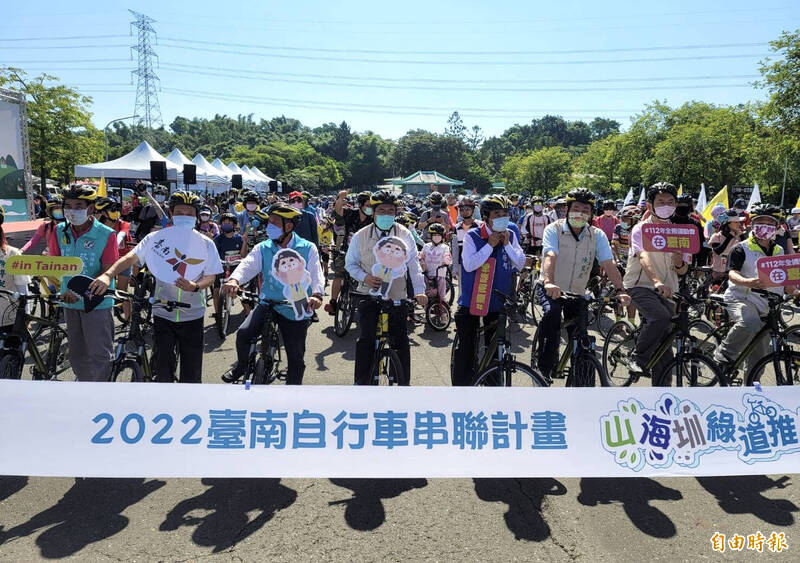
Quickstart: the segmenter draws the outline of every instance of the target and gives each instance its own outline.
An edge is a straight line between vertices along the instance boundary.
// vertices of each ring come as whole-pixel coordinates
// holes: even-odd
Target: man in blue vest
[[[306,200],[301,192],[295,191],[289,194],[289,204],[302,213],[301,218],[297,225],[296,234],[300,237],[311,242],[314,246],[318,248],[318,227],[315,213],[306,208]]]
[[[293,207],[278,203],[269,207],[265,213],[259,212],[262,220],[266,220],[269,239],[260,243],[245,257],[222,287],[227,294],[236,295],[241,285],[261,273],[263,279],[260,295],[261,300],[284,301],[287,287],[274,271],[281,264],[273,264],[276,255],[283,249],[291,249],[305,261],[310,280],[306,291],[308,308],[313,312],[321,306],[324,293],[324,280],[317,250],[313,244],[295,234],[294,230],[300,220],[301,212]],[[307,317],[298,318],[296,307],[291,303],[275,307],[278,325],[287,357],[287,385],[301,385],[305,368],[304,358],[307,330],[310,322]],[[248,316],[238,330],[236,339],[237,363],[222,377],[225,382],[237,381],[245,374],[251,343],[263,329],[270,307],[260,303]]]
[[[74,185],[65,192],[63,206],[65,223],[54,231],[49,250],[50,256],[78,256],[83,262],[82,275],[94,278],[106,271],[119,258],[116,232],[94,219],[94,203],[98,195],[93,187],[86,185]],[[78,381],[109,381],[113,355],[113,339],[114,323],[112,313],[113,299],[107,298],[90,312],[85,312],[83,298],[66,289],[70,276],[64,276],[61,286],[66,318],[70,363]]]
[[[451,378],[454,386],[467,386],[473,384],[474,372],[473,358],[478,347],[477,335],[480,318],[486,327],[497,319],[502,303],[501,299],[493,294],[492,289],[510,295],[514,269],[521,270],[525,263],[525,255],[521,248],[517,234],[509,228],[508,200],[503,195],[488,195],[480,201],[481,216],[486,220],[484,224],[467,232],[462,247],[459,306],[454,316],[458,341],[454,354],[453,372]],[[489,284],[479,283],[480,278],[477,274],[485,264],[489,265],[493,262],[495,267]],[[475,304],[489,302],[488,311],[481,315],[470,312],[475,292]],[[493,331],[484,332],[487,343],[492,339]]]

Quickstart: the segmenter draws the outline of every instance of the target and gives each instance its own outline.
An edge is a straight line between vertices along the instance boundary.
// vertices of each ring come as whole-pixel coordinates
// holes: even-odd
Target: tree
[[[444,134],[446,136],[455,138],[463,141],[466,136],[466,127],[464,124],[462,119],[457,111],[454,111],[448,119]]]
[[[555,194],[559,186],[568,174],[570,167],[571,157],[568,151],[561,147],[548,147],[509,157],[501,169],[508,187],[514,190],[539,194],[550,196]]]
[[[414,130],[409,132],[399,140],[393,154],[393,164],[396,171],[402,175],[407,175],[419,170],[436,170],[455,179],[463,179],[466,175],[469,163],[467,156],[469,152],[467,147],[463,141],[451,136],[439,135],[422,130]]]
[[[595,117],[589,124],[589,129],[590,127],[592,141],[603,139],[613,134],[619,133],[620,129],[620,123],[615,120],[599,117]]]
[[[466,143],[470,151],[473,152],[477,151],[481,145],[484,139],[483,132],[479,125],[475,125],[471,128],[470,132],[466,137]]]
[[[103,134],[93,126],[89,109],[91,98],[82,95],[76,90],[55,82],[58,78],[45,74],[29,80],[23,70],[12,68],[0,71],[0,86],[8,85],[23,92],[28,100],[27,112],[32,164],[44,182],[47,177],[58,178],[67,184],[73,177],[74,165],[99,161],[103,159]]]
[[[795,136],[800,136],[800,29],[792,33],[784,32],[778,40],[770,42],[771,50],[782,55],[781,59],[773,61],[769,58],[761,62],[760,69],[763,80],[757,84],[769,91],[770,98],[764,109],[764,116],[783,130]]]
[[[355,187],[367,187],[382,184],[384,179],[391,176],[390,162],[392,149],[392,143],[371,132],[360,135],[355,135],[351,141],[348,150],[349,155],[346,163],[350,176],[350,184]]]

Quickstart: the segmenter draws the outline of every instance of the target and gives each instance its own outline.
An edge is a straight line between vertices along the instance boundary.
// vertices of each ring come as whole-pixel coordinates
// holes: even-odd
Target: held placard
[[[13,275],[22,275],[54,277],[59,278],[65,276],[72,276],[80,274],[83,269],[83,263],[80,257],[49,256],[17,255],[8,258],[6,262],[6,272]]]

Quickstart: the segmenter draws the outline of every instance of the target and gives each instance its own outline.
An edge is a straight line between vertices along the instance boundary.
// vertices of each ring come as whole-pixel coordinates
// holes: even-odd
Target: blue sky
[[[497,135],[511,125],[550,113],[586,121],[598,115],[629,123],[630,117],[656,98],[675,106],[692,99],[731,105],[763,98],[763,92],[747,85],[758,78],[758,61],[768,53],[767,42],[799,26],[800,3],[795,0],[764,0],[756,4],[742,0],[649,2],[564,0],[557,2],[495,0],[490,2],[440,0],[391,2],[297,0],[293,2],[180,0],[135,2],[36,0],[4,3],[0,25],[0,65],[14,64],[36,74],[46,71],[93,96],[95,125],[134,113],[135,91],[130,72],[136,63],[131,59],[130,6],[156,20],[160,109],[166,126],[178,115],[185,117],[248,114],[260,119],[285,114],[310,126],[345,120],[357,131],[369,130],[396,139],[412,128],[442,131],[449,113],[459,110],[467,126],[480,125],[487,135]]]

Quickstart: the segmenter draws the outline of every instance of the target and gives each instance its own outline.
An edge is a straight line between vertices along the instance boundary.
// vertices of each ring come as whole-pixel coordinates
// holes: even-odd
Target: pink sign
[[[792,285],[800,286],[800,254],[793,254],[789,255],[784,255],[758,258],[756,265],[759,277],[768,287],[775,287]]]
[[[649,252],[679,252],[685,254],[694,254],[700,251],[699,231],[696,226],[691,224],[664,224],[646,223],[641,226],[643,249]]]

